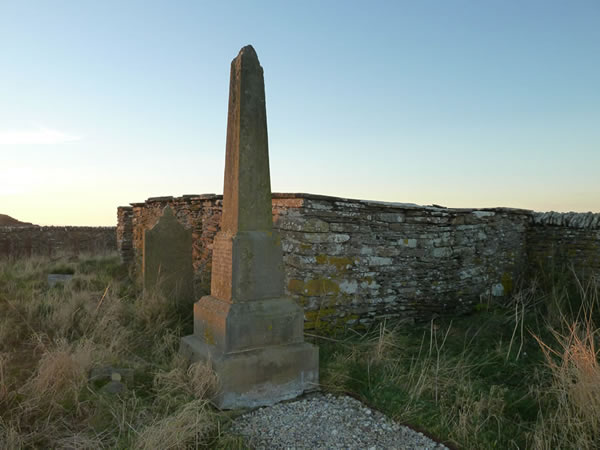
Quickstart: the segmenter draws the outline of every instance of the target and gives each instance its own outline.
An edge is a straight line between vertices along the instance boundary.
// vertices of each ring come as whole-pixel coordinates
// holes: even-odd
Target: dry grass
[[[186,403],[174,413],[166,417],[162,417],[149,425],[144,427],[136,440],[135,448],[151,450],[158,449],[169,449],[192,448],[198,447],[206,442],[206,435],[210,432],[214,425],[207,407],[208,405],[207,400],[201,399]]]
[[[585,288],[579,283],[582,304],[575,320],[570,320],[565,315],[561,315],[562,327],[550,327],[556,346],[542,341],[539,336],[534,335],[544,354],[546,365],[551,374],[551,382],[547,388],[537,391],[541,402],[548,401],[548,397],[554,409],[540,409],[537,426],[533,438],[535,447],[540,449],[573,448],[598,448],[600,444],[600,369],[597,345],[600,330],[593,321],[595,309],[600,307],[597,280],[592,279]]]
[[[206,365],[195,364],[188,368],[178,355],[180,319],[173,304],[160,294],[136,292],[113,254],[101,257],[88,256],[55,260],[36,258],[0,262],[0,449],[34,448],[201,448],[214,440],[218,421],[207,400],[215,387],[214,375]],[[91,382],[89,376],[91,368],[107,366],[134,369],[134,379],[121,394],[104,393],[103,381]],[[45,275],[58,265],[65,271],[72,270],[75,276],[68,284],[48,288]]]

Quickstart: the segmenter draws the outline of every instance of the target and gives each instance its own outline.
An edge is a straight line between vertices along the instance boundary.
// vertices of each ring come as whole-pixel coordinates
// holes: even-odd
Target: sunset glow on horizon
[[[460,207],[511,207],[537,210],[600,212],[600,88],[600,58],[600,5],[597,1],[484,3],[469,1],[445,2],[260,2],[261,7],[238,1],[214,5],[195,2],[0,2],[0,53],[4,55],[0,80],[0,213],[40,225],[116,225],[116,207],[158,196],[222,192],[230,63],[242,46],[252,43],[264,68],[272,192],[303,192],[351,198]]]

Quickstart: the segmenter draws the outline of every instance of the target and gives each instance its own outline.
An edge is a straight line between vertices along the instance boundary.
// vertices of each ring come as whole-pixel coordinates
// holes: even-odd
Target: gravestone
[[[216,235],[213,246],[211,285],[211,295],[201,298],[194,306],[194,334],[183,338],[180,352],[192,361],[210,361],[218,379],[219,389],[213,400],[217,407],[224,409],[270,405],[282,400],[296,397],[306,390],[316,389],[318,382],[318,348],[303,341],[303,309],[284,293],[284,269],[280,237],[273,227],[263,70],[252,46],[243,47],[232,63],[230,84],[223,208],[220,232]]]
[[[142,266],[144,289],[150,290],[158,289],[165,297],[178,302],[190,302],[194,299],[192,255],[192,232],[184,227],[176,218],[170,206],[166,206],[161,217],[152,229],[145,230],[143,242],[143,261]]]

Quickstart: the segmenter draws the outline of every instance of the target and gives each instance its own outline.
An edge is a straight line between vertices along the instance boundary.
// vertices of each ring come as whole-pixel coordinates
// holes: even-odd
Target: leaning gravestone
[[[192,247],[192,232],[179,223],[170,207],[166,205],[162,215],[154,227],[144,232],[143,249],[143,262],[142,266],[144,289],[150,290],[157,289],[167,298],[182,302],[194,300],[193,284]]]
[[[285,399],[293,398],[305,391],[316,388],[318,383],[318,348],[303,341],[303,310],[291,298],[284,296],[284,270],[280,237],[273,229],[263,71],[253,47],[247,46],[242,49],[231,65],[223,208],[220,231],[214,239],[211,281],[211,295],[201,298],[194,306],[194,334],[183,338],[180,351],[192,361],[205,361],[211,363],[219,382],[219,389],[213,400],[217,407],[224,409],[269,405]]]

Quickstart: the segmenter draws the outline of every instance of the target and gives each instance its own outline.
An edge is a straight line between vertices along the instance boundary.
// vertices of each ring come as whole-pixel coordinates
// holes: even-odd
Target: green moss
[[[337,317],[337,308],[333,307],[327,307],[329,308],[324,308],[314,311],[306,311],[305,314],[306,320],[303,328],[316,331],[320,334],[325,335],[334,335],[343,331],[346,327],[346,322],[349,320],[358,319],[359,315],[352,315],[344,317]]]
[[[502,276],[501,283],[504,289],[505,294],[507,295],[511,293],[513,289],[513,283],[512,274],[509,272],[504,272]]]
[[[52,267],[49,272],[49,273],[56,274],[61,274],[72,275],[75,273],[75,269],[72,265],[62,264],[61,265],[57,265]]]

